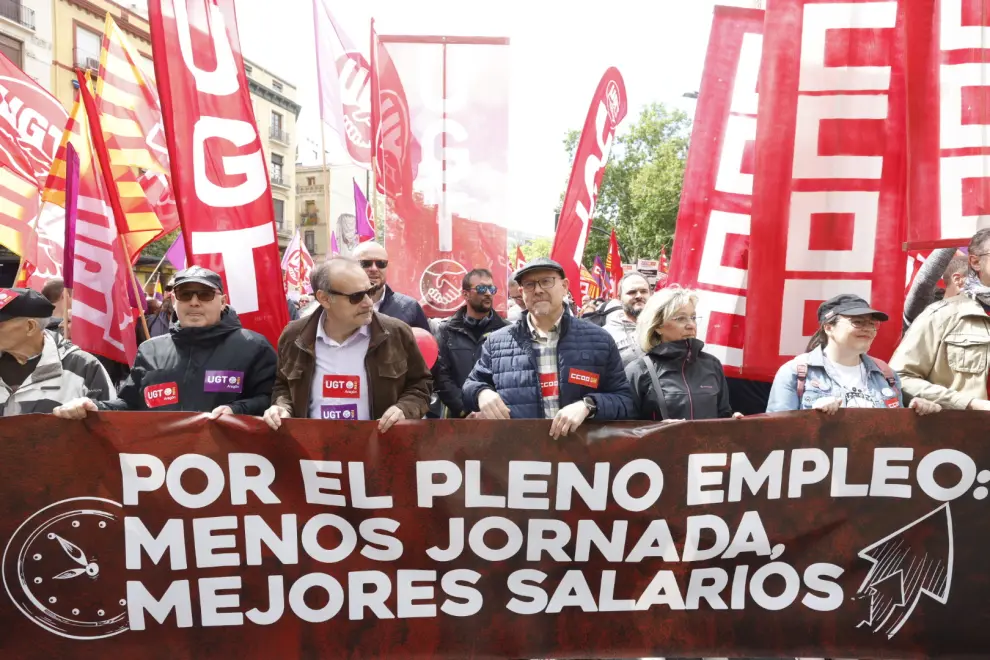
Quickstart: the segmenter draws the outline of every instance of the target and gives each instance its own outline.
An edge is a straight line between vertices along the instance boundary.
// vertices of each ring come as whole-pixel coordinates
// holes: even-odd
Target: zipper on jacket
[[[695,417],[693,405],[693,400],[690,387],[686,377],[686,366],[688,362],[688,358],[690,357],[690,342],[686,340],[688,355],[682,364],[682,377],[689,400],[690,419],[693,421]]]

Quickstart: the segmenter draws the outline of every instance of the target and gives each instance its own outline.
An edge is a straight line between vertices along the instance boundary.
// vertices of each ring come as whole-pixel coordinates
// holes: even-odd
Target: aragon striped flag
[[[141,251],[148,243],[178,227],[179,220],[169,181],[169,156],[166,144],[160,102],[156,86],[150,75],[142,67],[141,58],[108,13],[106,20],[95,97],[99,123],[106,146],[114,180],[125,218],[118,220],[118,228],[124,236],[132,261],[136,261]]]

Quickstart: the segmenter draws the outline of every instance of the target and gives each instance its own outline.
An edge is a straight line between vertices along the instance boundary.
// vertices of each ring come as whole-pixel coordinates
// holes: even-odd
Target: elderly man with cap
[[[514,278],[520,284],[527,311],[520,320],[491,334],[484,345],[481,356],[463,386],[463,399],[466,411],[479,411],[487,419],[552,419],[550,435],[556,438],[578,428],[586,419],[613,420],[633,418],[635,411],[619,352],[614,340],[604,328],[565,313],[564,300],[569,284],[562,266],[549,258],[537,258],[515,273]]]
[[[61,335],[45,329],[55,309],[54,305],[38,292],[28,289],[0,289],[0,408],[3,416],[36,413],[50,413],[62,403],[81,397],[106,401],[113,393],[113,386],[108,375],[96,358],[64,340]]]
[[[79,419],[91,411],[107,410],[211,412],[214,419],[223,414],[261,415],[268,406],[275,377],[276,357],[273,347],[262,335],[243,328],[234,310],[227,306],[221,278],[216,272],[193,265],[175,276],[173,295],[177,321],[172,323],[169,334],[152,339],[140,345],[134,367],[115,399],[104,403],[97,403],[87,398],[73,401],[53,411],[59,417]]]
[[[389,257],[384,247],[372,240],[358,245],[353,252],[352,257],[359,262],[367,275],[372,286],[371,298],[374,305],[374,311],[402,321],[411,327],[418,327],[432,333],[428,320],[419,302],[409,296],[395,292],[387,284],[387,270],[389,263]]]

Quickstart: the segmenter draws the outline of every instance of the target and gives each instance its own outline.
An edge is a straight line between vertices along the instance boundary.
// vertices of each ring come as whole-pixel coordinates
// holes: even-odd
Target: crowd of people
[[[133,367],[113,374],[116,365],[78,349],[64,338],[66,294],[57,280],[41,291],[7,289],[0,304],[0,403],[5,416],[41,412],[75,420],[97,411],[177,411],[260,416],[275,430],[289,417],[345,421],[375,420],[384,434],[398,421],[427,418],[548,419],[552,438],[566,436],[587,421],[648,420],[666,423],[802,410],[831,414],[842,408],[910,408],[922,416],[946,409],[990,410],[987,392],[990,350],[990,229],[975,234],[965,255],[953,250],[937,250],[922,268],[905,302],[904,335],[889,365],[868,354],[880,326],[890,317],[854,294],[837,295],[818,308],[819,327],[805,352],[781,366],[772,384],[727,377],[719,360],[705,351],[698,333],[700,293],[671,284],[655,292],[642,274],[629,272],[618,285],[618,299],[573,308],[564,268],[547,257],[534,259],[511,275],[507,317],[498,316],[493,306],[499,287],[488,268],[474,268],[462,278],[463,305],[451,318],[430,322],[417,300],[394,291],[387,282],[389,255],[377,242],[362,243],[353,256],[330,258],[311,272],[312,298],[287,301],[294,318],[283,331],[276,350],[259,334],[243,328],[217,273],[195,266],[179,271],[165,288],[165,300],[148,306],[147,328]],[[433,333],[440,349],[431,368],[421,353],[413,328]]]

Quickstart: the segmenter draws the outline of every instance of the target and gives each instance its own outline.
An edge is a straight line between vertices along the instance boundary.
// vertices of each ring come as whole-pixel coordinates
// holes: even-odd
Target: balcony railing
[[[287,188],[289,187],[288,183],[284,179],[282,174],[272,172],[270,179],[272,184],[278,186]]]
[[[269,137],[271,139],[281,143],[287,146],[290,144],[289,139],[289,134],[278,127],[274,126],[270,126]]]
[[[324,191],[324,184],[316,184],[314,185],[297,185],[296,190],[297,194],[322,194]]]
[[[0,17],[5,18],[18,23],[33,30],[35,29],[35,14],[34,10],[23,6],[20,0],[0,0]]]
[[[79,69],[93,71],[94,73],[99,70],[100,60],[100,53],[85,49],[76,48],[74,51],[74,66]]]
[[[300,224],[304,226],[313,226],[319,224],[319,212],[310,213],[302,212],[300,215]]]

